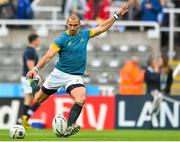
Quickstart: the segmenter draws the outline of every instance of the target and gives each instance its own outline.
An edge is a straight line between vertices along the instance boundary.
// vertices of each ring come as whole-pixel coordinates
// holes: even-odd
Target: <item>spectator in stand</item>
[[[158,21],[158,15],[160,11],[161,13],[161,7],[162,9],[160,2],[160,0],[143,0],[141,4],[141,20],[144,21]]]
[[[169,23],[168,18],[168,14],[163,12],[164,9],[168,7],[167,4],[167,0],[160,0],[161,8],[161,10],[159,14],[158,15],[158,22],[159,22],[161,26],[168,26],[168,21]]]
[[[130,4],[129,9],[127,13],[123,18],[125,20],[140,20],[140,4],[139,0],[128,0],[129,4]]]
[[[100,24],[106,19],[110,17],[110,10],[111,0],[88,0],[87,2],[85,16],[84,14],[84,18],[86,21],[87,22],[91,21],[91,22],[87,24],[89,24],[93,27],[94,27],[99,24]],[[90,20],[94,20],[96,22],[94,22]]]
[[[175,21],[177,26],[180,27],[180,14],[176,14],[176,20]],[[175,6],[175,8],[180,8],[180,0],[172,0]],[[179,31],[176,35],[176,40],[175,40],[178,45],[180,45],[180,40],[179,39],[180,35]]]
[[[100,3],[102,0],[93,0],[94,2],[94,18],[95,20],[98,16],[98,12]]]
[[[144,74],[144,70],[142,70],[139,64],[139,60],[138,57],[134,56],[135,57],[131,57],[133,58],[127,62],[122,68],[119,73],[120,77],[119,92],[122,95],[142,95],[143,93],[143,88]]]
[[[150,58],[148,61],[148,66],[145,71],[145,82],[147,87],[146,94],[151,94],[152,92],[152,91],[156,90],[160,91],[160,63],[158,59]]]
[[[98,20],[105,20],[109,18],[110,16],[110,10],[111,0],[102,0],[99,5],[98,12]]]
[[[84,19],[85,10],[86,6],[86,0],[67,0],[65,6],[64,12],[64,16],[65,20],[71,13],[77,14],[80,18],[80,19]]]
[[[167,4],[167,0],[160,0],[161,6],[162,7],[161,11],[158,15],[158,21],[161,26],[168,26],[169,24],[169,14],[168,13],[164,13],[163,10],[168,7]],[[164,47],[162,46],[167,46],[168,45],[168,41],[169,33],[165,32],[161,32],[161,46]]]
[[[165,57],[161,57],[160,60],[161,63],[162,61],[162,65],[160,67],[160,91],[165,94],[170,94],[171,87],[173,82],[173,71],[168,64],[168,59]]]
[[[175,4],[175,8],[180,8],[180,0],[173,0],[174,4]],[[180,15],[178,13],[177,15],[177,19],[176,22],[177,20],[177,25],[180,26]]]
[[[13,0],[0,0],[0,19],[14,19],[16,16],[16,10],[15,6],[13,2]]]
[[[29,0],[18,0],[17,13],[17,19],[33,19],[33,12],[31,2],[33,1]]]
[[[168,63],[168,59],[166,57],[162,56],[162,57],[154,59],[150,59],[148,62],[149,66],[147,68],[145,72],[145,80],[147,87],[147,92],[149,95],[152,91],[156,90],[161,92],[165,94],[169,94],[170,92],[171,86],[173,82],[173,70],[169,67]]]
[[[152,110],[151,115],[157,115],[159,112],[160,105],[163,99],[163,95],[166,94],[170,94],[170,91],[173,80],[172,73],[172,69],[169,67],[167,58],[161,57],[157,59],[150,59],[148,65],[149,63],[149,65],[146,70],[145,75],[145,80],[147,87],[147,93],[148,95],[152,95]]]
[[[62,0],[62,6],[61,4],[62,11],[61,9],[61,14],[64,15],[65,6],[66,4],[66,0]]]
[[[94,4],[94,0],[87,0],[86,7],[86,9],[84,17],[85,20],[94,20],[94,17],[95,13],[94,15],[95,11]]]
[[[108,18],[109,16],[108,11],[107,11],[110,4],[110,0],[101,0],[103,1],[99,0],[87,0],[86,7],[85,15],[84,16],[85,20],[96,20],[99,16],[100,13],[102,19],[104,19],[106,17]],[[101,6],[101,10],[100,8]],[[106,15],[103,15],[104,14]]]
[[[8,0],[0,0],[0,18],[5,18],[3,17],[4,15],[3,10],[4,6],[8,3]]]

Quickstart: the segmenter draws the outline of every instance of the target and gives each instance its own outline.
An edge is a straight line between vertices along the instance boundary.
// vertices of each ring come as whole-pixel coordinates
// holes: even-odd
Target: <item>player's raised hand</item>
[[[123,4],[122,4],[118,12],[119,15],[122,16],[128,11],[129,3],[127,2]]]
[[[33,69],[27,73],[26,78],[27,79],[32,79],[37,75],[37,71]]]

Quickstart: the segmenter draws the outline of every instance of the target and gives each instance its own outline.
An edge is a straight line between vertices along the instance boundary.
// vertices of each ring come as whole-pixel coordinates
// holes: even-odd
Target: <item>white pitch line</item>
[[[139,141],[74,141],[72,140],[72,141],[64,141],[64,142],[139,142]],[[20,140],[20,141],[2,141],[0,140],[0,142],[34,142],[34,141],[23,141],[23,140]],[[155,141],[153,140],[153,142],[172,142],[172,141]],[[42,142],[59,142],[59,141],[42,141]],[[141,142],[152,142],[152,141],[141,141]],[[173,142],[179,142],[179,141],[173,141]],[[40,140],[41,141],[41,140]]]

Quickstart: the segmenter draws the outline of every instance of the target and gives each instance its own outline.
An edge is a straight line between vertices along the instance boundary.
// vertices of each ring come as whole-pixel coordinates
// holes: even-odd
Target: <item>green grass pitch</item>
[[[24,139],[20,140],[21,139],[13,139],[9,137],[9,131],[7,130],[1,130],[0,128],[0,141],[180,141],[180,131],[178,130],[111,130],[107,131],[107,130],[102,131],[88,130],[82,130],[77,134],[67,138],[56,137],[53,133],[51,129],[44,129],[28,130],[26,131],[26,135]]]

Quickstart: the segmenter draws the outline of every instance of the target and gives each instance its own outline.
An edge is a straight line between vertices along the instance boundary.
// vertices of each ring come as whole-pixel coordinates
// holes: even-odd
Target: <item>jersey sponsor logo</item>
[[[82,43],[84,41],[84,37],[82,37],[81,40]]]
[[[68,44],[68,46],[71,46],[72,45],[72,41],[69,41]]]

